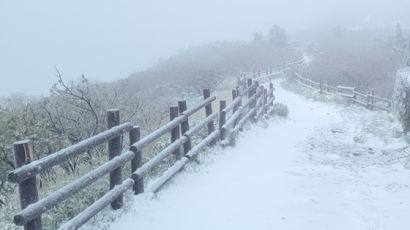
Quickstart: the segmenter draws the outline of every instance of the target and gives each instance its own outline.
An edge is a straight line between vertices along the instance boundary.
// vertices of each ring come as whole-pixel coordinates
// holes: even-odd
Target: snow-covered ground
[[[368,111],[364,109],[314,101],[280,88],[276,81],[276,89],[275,94],[278,102],[282,102],[288,106],[290,111],[288,119],[274,118],[268,121],[268,127],[261,124],[255,126],[241,134],[235,146],[222,149],[218,148],[198,158],[201,164],[192,163],[156,195],[144,194],[135,197],[131,208],[127,213],[116,219],[111,226],[112,230],[143,229],[190,229],[225,229],[337,230],[377,230],[407,230],[410,226],[410,170],[405,169],[407,159],[402,157],[405,151],[397,152],[392,150],[407,146],[400,138],[394,138],[399,124],[386,113]]]

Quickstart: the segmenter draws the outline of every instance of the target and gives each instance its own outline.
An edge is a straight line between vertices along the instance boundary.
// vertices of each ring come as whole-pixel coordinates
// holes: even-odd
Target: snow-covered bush
[[[233,147],[236,145],[237,137],[238,137],[238,133],[236,132],[231,132],[229,135],[229,137],[228,144]]]
[[[287,106],[281,103],[275,103],[273,106],[272,116],[273,115],[281,116],[285,118],[288,116],[289,111]]]
[[[410,92],[410,86],[409,82],[410,74],[410,68],[405,68],[399,70],[396,75],[396,79],[392,97],[392,112],[397,116],[401,123],[405,132],[410,131],[410,106],[409,102]]]

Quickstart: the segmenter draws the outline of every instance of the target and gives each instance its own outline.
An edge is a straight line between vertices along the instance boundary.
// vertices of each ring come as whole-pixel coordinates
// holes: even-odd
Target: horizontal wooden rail
[[[220,133],[218,129],[212,133],[207,137],[203,140],[191,150],[180,160],[179,160],[165,172],[164,172],[162,176],[158,178],[155,182],[153,182],[147,190],[149,192],[155,193],[159,191],[159,189],[186,165],[192,157],[193,157],[201,150],[208,145],[213,141],[218,138]]]
[[[131,145],[130,150],[135,152],[142,151],[142,149],[152,143],[160,137],[165,134],[169,132],[176,127],[186,120],[188,116],[189,116],[196,112],[200,109],[206,106],[216,99],[215,95],[212,97],[208,98],[203,102],[199,105],[192,109],[188,110],[181,115],[174,119],[155,131],[148,135],[143,138],[137,142]]]
[[[372,106],[377,108],[381,110],[383,110],[389,112],[390,110],[391,109],[380,106],[376,104],[372,104]]]
[[[183,158],[174,163],[174,165],[167,169],[165,173],[155,181],[150,186],[147,190],[147,192],[155,193],[159,191],[159,189],[177,173],[180,171],[189,160],[187,157],[181,157]]]
[[[354,100],[354,102],[364,106],[367,106],[367,103],[366,102],[362,102],[362,101],[356,99],[352,99],[353,102]]]
[[[385,98],[384,98],[373,95],[372,97],[375,99],[388,103],[391,103],[393,101]]]
[[[124,193],[128,190],[134,185],[134,181],[131,179],[126,179],[119,185],[117,185],[103,196],[75,217],[61,226],[60,226],[59,230],[73,230],[77,229],[83,225],[89,220],[115,200]]]
[[[249,107],[252,103],[256,102],[258,95],[256,94],[254,95],[250,98],[249,98],[247,102],[245,102],[242,106],[242,107],[246,108],[244,107]]]
[[[186,118],[187,118],[187,117],[192,115],[193,114],[206,106],[216,100],[216,98],[217,97],[213,96],[211,97],[210,97],[206,99],[199,104],[194,107],[194,108],[187,110],[180,115],[184,116],[185,114]]]
[[[164,159],[171,154],[185,143],[188,139],[186,136],[182,136],[174,142],[168,146],[160,152],[154,157],[144,164],[133,173],[132,176],[134,178],[140,178],[144,176],[154,167],[161,163],[163,159]]]
[[[184,135],[190,138],[203,128],[209,124],[211,122],[218,118],[219,114],[219,112],[215,112],[213,113],[207,117],[202,121],[195,126],[188,130]]]
[[[363,106],[369,109],[375,108],[387,111],[390,111],[392,102],[388,99],[376,96],[375,96],[373,91],[366,93],[362,93],[357,91],[355,87],[347,86],[343,86],[339,85],[335,87],[328,84],[323,84],[320,82],[314,82],[313,80],[305,78],[300,73],[295,73],[296,78],[294,80],[299,84],[305,87],[317,90],[315,86],[319,86],[320,93],[326,93],[328,94],[333,93],[329,90],[332,89],[334,93],[340,96],[348,98],[353,102]],[[375,104],[375,100],[381,101],[388,104],[387,105],[379,104]],[[357,97],[360,97],[366,101],[362,101]]]
[[[367,94],[363,94],[363,93],[357,91],[353,91],[354,94],[361,96],[365,98],[367,98],[368,95]]]
[[[353,98],[354,96],[354,94],[343,93],[339,93],[339,97],[340,96],[348,98]]]
[[[169,132],[183,122],[186,118],[185,116],[180,116],[169,122],[160,128],[156,130],[150,134],[146,136],[139,141],[130,146],[130,150],[134,152],[136,152],[140,151],[145,147],[157,140],[160,137]]]
[[[249,93],[249,91],[253,90],[256,86],[255,84],[252,84],[244,90],[240,92],[239,96],[243,96]]]
[[[125,123],[120,125],[89,138],[71,146],[63,149],[53,154],[47,156],[29,164],[23,166],[12,171],[8,175],[8,180],[15,183],[19,183],[24,180],[48,169],[54,166],[62,163],[72,158],[85,152],[90,149],[106,142],[132,129],[132,123]]]
[[[61,188],[54,192],[37,202],[29,206],[18,213],[14,217],[14,223],[17,225],[23,225],[41,215],[41,214],[54,207],[61,202],[69,198],[83,189],[87,187],[100,178],[134,158],[135,154],[131,151],[122,154],[107,162],[99,167],[88,173],[71,183]]]
[[[222,127],[222,129],[229,129],[229,127],[233,125],[236,120],[240,117],[242,113],[243,107],[242,107],[238,109],[238,111],[233,114],[226,122]]]
[[[275,99],[276,98],[272,97],[269,99],[268,100],[267,104],[270,105],[272,104]]]
[[[338,85],[337,87],[338,89],[349,90],[353,90],[356,88],[354,87],[344,86]]]
[[[254,109],[250,109],[242,118],[238,123],[238,125],[232,130],[235,132],[239,132],[237,131],[242,130],[243,127],[248,120],[255,114],[256,108],[252,108]]]
[[[241,103],[242,97],[243,96],[239,96],[228,105],[227,106],[223,111],[226,113],[227,113],[232,110],[235,108],[233,107],[235,107]]]
[[[215,130],[199,143],[192,148],[186,155],[187,157],[191,158],[198,154],[198,152],[211,143],[219,137],[220,133],[220,131],[219,130]]]

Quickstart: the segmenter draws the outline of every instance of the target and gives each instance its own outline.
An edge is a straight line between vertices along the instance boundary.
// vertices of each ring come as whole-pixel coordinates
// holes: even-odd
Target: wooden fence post
[[[269,86],[270,92],[271,92],[269,96],[272,98],[274,97],[273,92],[273,83],[270,83]],[[274,102],[273,103],[273,99],[271,103],[269,106],[273,106]]]
[[[355,100],[357,99],[356,87],[354,87],[352,93],[353,94],[352,99],[352,103],[355,104]]]
[[[237,91],[238,90],[234,89],[232,91],[232,103],[237,97]],[[235,107],[234,105],[233,112],[234,114],[237,110],[238,108],[237,104]]]
[[[224,129],[222,128],[226,121],[226,114],[224,110],[226,107],[226,102],[225,100],[221,100],[220,103],[220,112],[219,123],[220,135],[220,139],[221,141],[225,140],[226,134]]]
[[[268,95],[266,87],[264,90],[264,97],[263,101],[264,99],[263,104],[264,109],[263,113],[266,114],[267,112],[267,103]]]
[[[181,134],[184,135],[189,129],[189,123],[188,118],[183,122],[181,124]],[[181,114],[185,111],[187,110],[187,104],[185,100],[178,102],[179,112]],[[189,137],[187,142],[183,144],[184,154],[187,154],[191,149],[191,141]]]
[[[247,81],[247,85],[249,88],[252,84],[252,79],[248,78]],[[253,90],[249,90],[248,95],[248,99],[252,97],[253,95]]]
[[[108,146],[109,160],[111,160],[115,157],[121,154],[121,136],[118,136],[108,141]],[[120,123],[120,114],[118,109],[107,110],[107,128],[109,129],[113,127],[118,126]],[[118,185],[122,183],[122,174],[121,167],[120,167],[110,172],[110,190],[114,188],[117,184]],[[115,200],[111,203],[111,207],[115,210],[120,209],[123,205],[123,196],[121,195]]]
[[[366,96],[366,102],[367,100],[366,104],[366,108],[369,109],[370,109],[370,93],[368,90]]]
[[[370,109],[373,110],[374,100],[374,90],[370,91]]]
[[[320,79],[319,84],[320,90],[320,94],[323,94],[323,90],[322,79]]]
[[[179,125],[177,126],[171,130],[171,143],[172,143],[178,139],[179,137],[180,139],[180,130]],[[170,108],[170,121],[171,121],[179,116],[179,110],[178,106],[173,106],[171,107]],[[176,149],[173,154],[176,156],[176,160],[180,160],[182,157],[182,155],[180,151],[180,148]]]
[[[143,152],[139,151],[135,153],[135,157],[131,161],[131,173],[135,172],[138,168],[142,166],[142,153]],[[135,126],[129,131],[129,135],[130,145],[135,143],[139,141],[141,136],[140,135],[140,128],[139,126]],[[144,185],[143,178],[139,178],[139,180],[135,181],[133,188],[134,192],[134,194],[139,194],[144,192]]]
[[[238,96],[238,91],[237,89],[233,89],[232,92],[232,103]],[[233,109],[233,113],[232,114],[236,113],[239,107],[239,103],[238,105],[235,105]],[[233,127],[235,127],[238,121],[238,119],[236,119],[233,124]]]
[[[253,96],[258,93],[259,87],[259,82],[257,81],[253,81],[254,85],[255,83],[255,87],[252,91],[254,92],[252,92],[252,96]],[[258,98],[255,99],[257,100],[255,100],[251,103],[249,105],[250,108],[255,108],[253,107],[257,106]],[[252,119],[251,119],[251,120],[255,121]]]
[[[25,209],[29,205],[38,201],[38,193],[37,186],[36,177],[35,175],[19,183],[18,188],[19,186],[19,192],[21,209]],[[13,143],[14,149],[14,154],[15,164],[16,168],[19,168],[34,161],[34,155],[33,144],[31,140],[26,140],[17,142]],[[24,230],[42,230],[42,226],[41,215],[35,219],[31,221],[24,225]]]
[[[205,106],[205,111],[206,117],[210,116],[213,112],[212,111],[212,103],[209,103],[209,104]],[[208,135],[215,131],[214,123],[212,120],[207,126],[208,128]],[[204,99],[206,99],[210,97],[210,89],[204,89],[203,91],[203,95]]]
[[[241,90],[240,92],[240,88],[238,85],[236,88],[236,96],[240,96]],[[239,108],[242,104],[242,98],[238,105]]]

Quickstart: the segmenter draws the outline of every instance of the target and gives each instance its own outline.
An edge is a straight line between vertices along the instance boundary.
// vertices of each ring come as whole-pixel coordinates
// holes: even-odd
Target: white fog
[[[83,73],[90,79],[105,81],[124,78],[134,72],[143,70],[151,66],[159,60],[170,56],[185,48],[221,40],[251,40],[252,33],[266,31],[274,24],[284,28],[290,33],[305,33],[314,32],[318,29],[341,25],[352,28],[371,27],[389,27],[399,22],[408,26],[410,2],[405,0],[351,0],[339,1],[317,0],[233,0],[221,1],[217,0],[201,1],[179,0],[173,1],[133,1],[129,0],[111,1],[106,0],[100,1],[61,1],[43,0],[39,1],[19,0],[0,0],[0,64],[0,95],[22,92],[30,95],[47,94],[50,87],[56,82],[55,67],[62,71],[66,79],[78,79]]]
[[[408,230],[410,226],[410,0],[404,0],[161,0],[0,0],[0,230],[194,230],[300,230]]]

